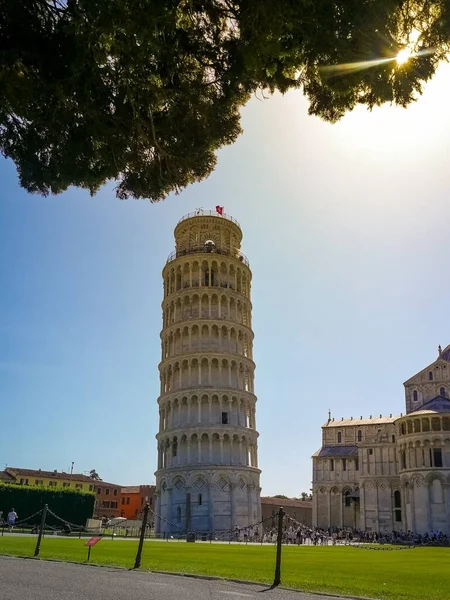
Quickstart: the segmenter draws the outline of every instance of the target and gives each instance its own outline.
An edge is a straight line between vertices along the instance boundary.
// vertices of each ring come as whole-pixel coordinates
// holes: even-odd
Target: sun
[[[412,57],[413,53],[413,52],[410,48],[406,47],[401,50],[398,53],[396,57],[396,61],[399,66],[403,65]]]

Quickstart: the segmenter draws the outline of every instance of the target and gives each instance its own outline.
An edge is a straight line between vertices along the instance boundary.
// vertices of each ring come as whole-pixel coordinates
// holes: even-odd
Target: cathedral
[[[375,532],[410,531],[421,533],[436,531],[450,534],[450,345],[443,350],[439,345],[439,354],[434,362],[405,382],[406,413],[399,416],[374,416],[336,420],[329,415],[328,421],[322,426],[322,446],[313,456],[313,525],[322,528],[350,528]]]

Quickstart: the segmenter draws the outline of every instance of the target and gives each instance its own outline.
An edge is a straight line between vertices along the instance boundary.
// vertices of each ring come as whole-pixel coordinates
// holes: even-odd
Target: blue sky
[[[47,199],[27,194],[19,187],[13,163],[0,159],[0,398],[1,404],[0,465],[67,470],[73,460],[78,473],[95,467],[104,480],[125,484],[153,483],[156,460],[157,405],[162,293],[161,270],[173,246],[173,228],[180,217],[198,207],[209,209],[219,204],[240,222],[244,233],[243,250],[252,264],[255,343],[257,414],[263,494],[298,495],[311,487],[311,455],[321,445],[321,427],[330,408],[334,417],[404,412],[403,382],[437,357],[437,346],[450,344],[448,259],[450,255],[448,173],[450,114],[446,106],[450,66],[443,66],[417,103],[406,110],[387,106],[368,112],[359,108],[334,126],[307,116],[307,102],[299,92],[264,100],[254,98],[243,111],[244,133],[235,145],[220,151],[217,171],[207,180],[159,204],[116,200],[110,185],[93,198],[78,189]]]

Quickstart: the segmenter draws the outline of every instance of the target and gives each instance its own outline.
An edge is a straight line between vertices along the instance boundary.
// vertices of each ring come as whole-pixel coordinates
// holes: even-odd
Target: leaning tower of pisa
[[[257,459],[256,398],[254,391],[253,332],[251,326],[251,272],[247,258],[241,252],[242,231],[238,223],[228,215],[202,210],[183,217],[175,228],[175,250],[168,258],[162,273],[164,285],[163,326],[161,334],[162,356],[159,367],[161,387],[159,399],[158,464],[156,474],[156,512],[162,519],[155,518],[156,533],[165,534],[192,530],[218,532],[246,526],[261,520],[259,472]]]

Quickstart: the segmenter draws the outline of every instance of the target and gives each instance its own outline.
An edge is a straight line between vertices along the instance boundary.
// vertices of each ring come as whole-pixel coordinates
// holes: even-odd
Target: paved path
[[[251,585],[143,572],[135,572],[127,570],[16,558],[0,557],[0,600],[168,600],[244,600],[252,598],[256,600],[336,600],[330,597],[277,589],[271,590],[262,585]]]

